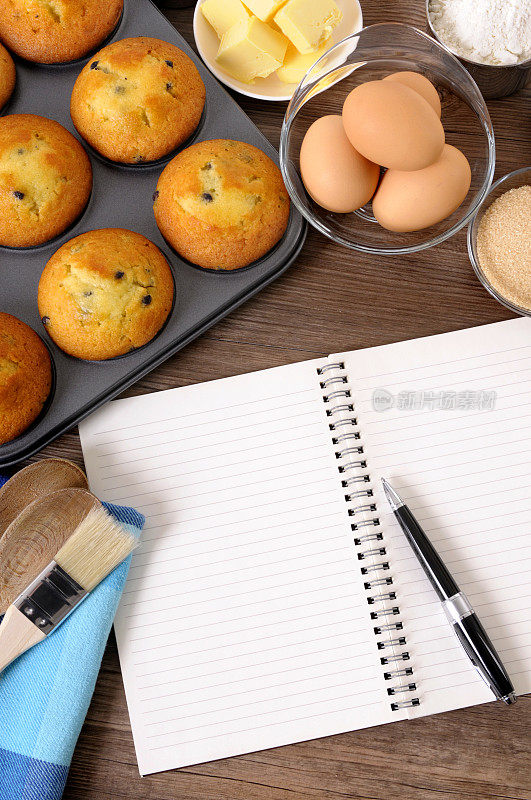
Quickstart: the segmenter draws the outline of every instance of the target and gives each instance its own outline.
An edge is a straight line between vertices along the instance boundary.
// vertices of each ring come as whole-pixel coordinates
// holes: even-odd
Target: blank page
[[[339,356],[346,362],[373,486],[378,492],[378,512],[383,515],[389,509],[380,487],[380,476],[387,477],[412,510],[470,601],[500,654],[518,693],[531,692],[531,591],[529,587],[531,509],[529,436],[531,416],[531,319],[520,319]],[[494,699],[463,653],[430,586],[393,516],[388,513],[383,523],[391,565],[421,705],[411,715],[423,715]]]
[[[117,504],[132,504],[147,516],[140,548],[134,553],[129,576],[115,623],[118,647],[140,771],[145,774],[390,721],[402,715],[390,711],[356,554],[316,368],[325,361],[313,361],[111,403],[79,426],[90,487],[100,497]]]

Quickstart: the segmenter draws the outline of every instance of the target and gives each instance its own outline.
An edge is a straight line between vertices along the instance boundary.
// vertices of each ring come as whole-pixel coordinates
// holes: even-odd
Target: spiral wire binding
[[[336,458],[341,462],[338,466],[342,487],[350,490],[345,495],[345,501],[349,504],[348,515],[354,519],[351,523],[351,530],[355,533],[354,546],[361,548],[357,553],[361,573],[364,577],[364,588],[368,593],[367,600],[370,618],[375,624],[372,629],[377,637],[377,650],[390,653],[380,657],[381,666],[392,667],[383,673],[384,679],[393,683],[387,689],[388,697],[399,697],[417,690],[415,681],[405,682],[404,678],[413,677],[413,667],[403,664],[411,659],[408,651],[395,652],[395,648],[405,648],[407,644],[406,638],[403,634],[393,637],[392,633],[403,630],[403,623],[399,618],[400,608],[396,603],[396,592],[392,589],[393,577],[384,573],[390,571],[390,564],[385,558],[387,551],[382,530],[369,530],[380,527],[376,504],[372,501],[373,491],[370,484],[371,479],[365,458],[343,461],[351,455],[364,455],[364,444],[354,445],[353,441],[360,441],[361,437],[346,374],[339,375],[335,372],[345,372],[344,362],[327,363],[317,369],[326,409],[326,416],[331,418],[329,425]],[[390,706],[393,711],[420,705],[419,697],[408,697],[391,701]],[[369,518],[360,519],[359,514],[373,514]],[[375,604],[386,603],[384,607],[374,609]],[[337,418],[341,414],[352,414],[347,418]],[[356,474],[348,474],[355,469]],[[350,491],[352,485],[355,489]]]

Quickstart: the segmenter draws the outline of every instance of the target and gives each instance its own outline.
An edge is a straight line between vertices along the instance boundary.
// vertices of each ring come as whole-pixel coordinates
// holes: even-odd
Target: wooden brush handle
[[[40,629],[17,608],[12,604],[7,610],[3,620],[0,626],[0,672],[20,655],[27,650],[44,639],[45,635]]]

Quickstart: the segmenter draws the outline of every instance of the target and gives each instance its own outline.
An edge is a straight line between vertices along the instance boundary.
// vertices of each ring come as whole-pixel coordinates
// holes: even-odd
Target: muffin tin
[[[285,271],[298,255],[306,236],[306,223],[292,205],[287,231],[274,249],[248,268],[229,273],[204,270],[184,261],[171,250],[158,231],[152,209],[152,197],[160,172],[174,154],[155,164],[128,166],[114,164],[100,157],[83,143],[91,159],[94,177],[93,192],[86,209],[77,222],[57,239],[38,247],[18,250],[0,247],[0,309],[14,315],[31,326],[48,346],[53,362],[54,383],[49,401],[37,421],[17,439],[0,446],[0,468],[9,467],[37,451],[197,337]],[[143,234],[156,244],[166,256],[172,269],[176,292],[174,306],[167,323],[150,343],[126,355],[103,362],[82,361],[64,354],[50,339],[38,315],[37,290],[40,275],[48,259],[68,239],[83,232],[102,227],[123,227]],[[175,44],[193,59],[206,86],[205,109],[197,131],[180,149],[203,139],[224,138],[244,141],[259,147],[278,164],[277,152],[204,66],[182,37],[149,0],[126,0],[123,16],[110,41],[140,35],[152,36]],[[69,111],[70,94],[76,78],[89,56],[82,60],[65,65],[49,66],[31,64],[16,58],[17,80],[14,96],[2,114],[33,113],[57,120],[80,139],[71,122]]]

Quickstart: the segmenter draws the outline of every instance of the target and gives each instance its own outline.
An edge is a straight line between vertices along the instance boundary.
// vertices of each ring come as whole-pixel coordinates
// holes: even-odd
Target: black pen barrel
[[[496,697],[508,704],[514,703],[516,698],[511,681],[489,637],[465,596],[460,591],[458,586],[412,513],[388,483],[382,479],[384,490],[395,516],[418,560],[443,604],[448,617],[459,640],[474,666],[493,692]]]
[[[459,588],[420,526],[407,506],[403,505],[396,509],[394,513],[408,541],[441,600],[446,600],[459,592]]]
[[[514,691],[511,681],[489,637],[475,613],[473,613],[454,624],[454,630],[467,654],[484,679],[489,684],[491,689],[498,698],[510,703],[508,699]]]

